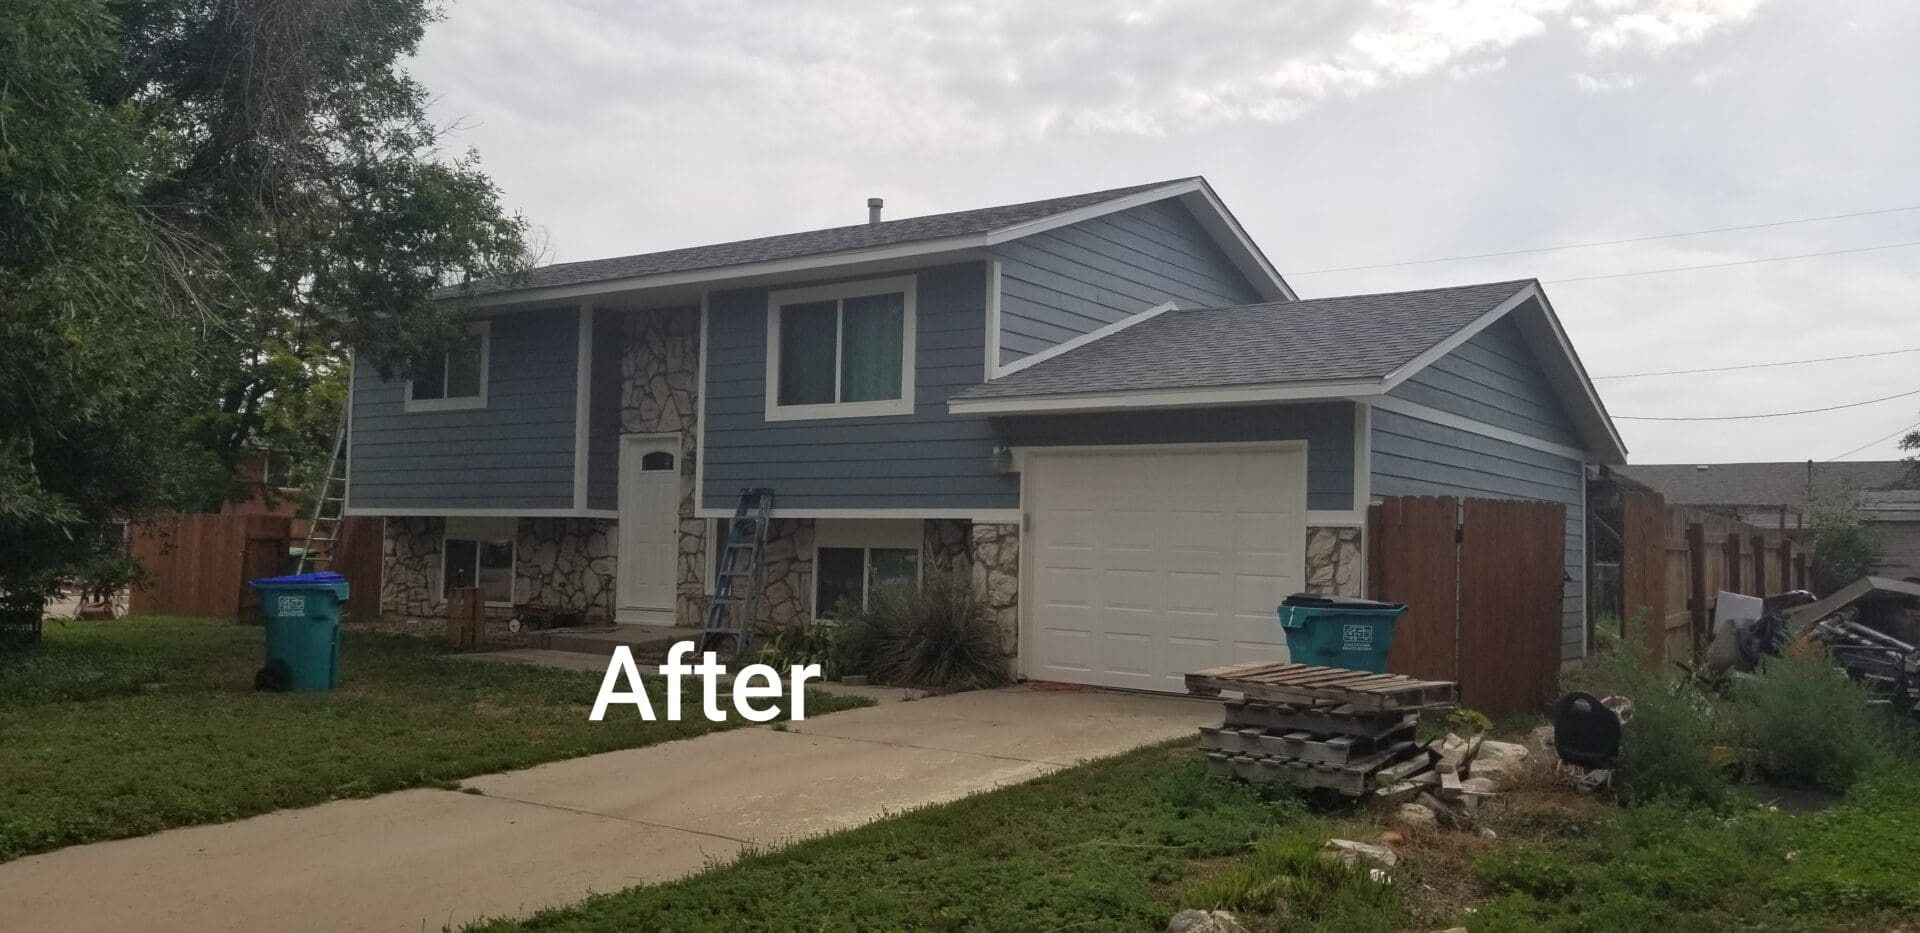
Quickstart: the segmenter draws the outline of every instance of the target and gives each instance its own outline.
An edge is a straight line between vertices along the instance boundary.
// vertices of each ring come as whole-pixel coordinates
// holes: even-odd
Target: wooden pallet
[[[1229,776],[1256,783],[1284,781],[1311,788],[1325,788],[1356,797],[1394,784],[1431,767],[1433,753],[1411,741],[1404,741],[1343,765],[1298,758],[1266,757],[1217,751],[1206,753],[1208,772],[1220,776]]]
[[[1224,691],[1236,691],[1249,700],[1262,700],[1313,707],[1348,707],[1357,712],[1413,711],[1455,704],[1458,687],[1452,682],[1424,681],[1402,675],[1376,674],[1346,669],[1287,663],[1258,662],[1210,669],[1187,674],[1185,680],[1189,693],[1204,696],[1218,696]]]
[[[1202,750],[1282,758],[1297,758],[1311,761],[1345,765],[1377,751],[1414,739],[1414,722],[1408,721],[1402,728],[1376,738],[1336,734],[1318,734],[1302,731],[1200,727]]]
[[[1419,713],[1394,711],[1384,712],[1361,711],[1346,705],[1314,707],[1265,701],[1227,700],[1224,704],[1224,725],[1229,728],[1247,728],[1310,732],[1320,734],[1341,734],[1367,738],[1378,738],[1401,728]]]

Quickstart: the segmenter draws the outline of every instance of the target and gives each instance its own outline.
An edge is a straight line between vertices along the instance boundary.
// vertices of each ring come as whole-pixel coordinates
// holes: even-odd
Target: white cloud
[[[1637,85],[1638,80],[1634,75],[1616,73],[1603,75],[1597,75],[1582,72],[1573,74],[1573,80],[1576,87],[1583,91],[1600,93],[1631,89]]]
[[[1699,44],[1723,29],[1751,20],[1765,0],[1588,0],[1591,11],[1591,21],[1584,17],[1580,30],[1585,33],[1589,50],[1596,53],[1638,51],[1659,54],[1675,47]]]

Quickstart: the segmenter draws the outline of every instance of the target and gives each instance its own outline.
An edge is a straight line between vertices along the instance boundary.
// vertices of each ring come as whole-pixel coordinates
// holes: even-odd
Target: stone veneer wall
[[[603,519],[519,519],[515,531],[515,603],[581,614],[589,621],[604,622],[612,619],[617,561],[614,522]],[[394,630],[430,634],[439,632],[437,621],[446,615],[446,603],[439,591],[445,520],[437,517],[389,517],[383,524],[383,572],[380,602],[382,619]],[[488,618],[503,622],[513,614],[512,607],[487,606]]]
[[[1314,594],[1359,597],[1364,596],[1362,528],[1350,526],[1317,526],[1307,528],[1305,557],[1307,591]]]
[[[971,525],[969,546],[971,569],[975,587],[985,595],[1001,631],[1003,649],[1011,658],[1018,653],[1018,614],[1020,525],[1013,523],[996,523],[976,522]]]
[[[707,599],[707,520],[697,518],[696,475],[700,337],[700,313],[698,307],[672,310],[631,312],[623,317],[621,368],[621,431],[634,434],[678,434],[679,441],[680,496],[675,620],[680,625],[703,624]]]
[[[758,615],[761,622],[776,625],[803,624],[811,620],[813,589],[813,567],[815,548],[815,522],[811,519],[775,519],[770,522],[767,541],[762,556],[764,564],[764,587]]]

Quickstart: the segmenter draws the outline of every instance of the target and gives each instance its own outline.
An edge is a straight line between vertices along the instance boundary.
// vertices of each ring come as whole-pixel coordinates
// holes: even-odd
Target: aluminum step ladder
[[[751,652],[754,626],[764,584],[764,555],[774,491],[766,488],[748,488],[743,490],[731,520],[716,574],[700,645],[702,651],[716,651],[730,642],[735,658]]]
[[[343,401],[325,477],[321,483],[309,521],[309,526],[295,573],[306,573],[332,569],[337,544],[343,522],[347,466],[344,454],[349,422],[348,404]]]

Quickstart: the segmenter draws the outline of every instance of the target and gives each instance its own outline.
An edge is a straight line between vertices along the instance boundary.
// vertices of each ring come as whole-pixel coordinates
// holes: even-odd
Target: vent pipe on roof
[[[867,198],[868,218],[868,224],[876,224],[881,222],[884,199],[876,197]]]

